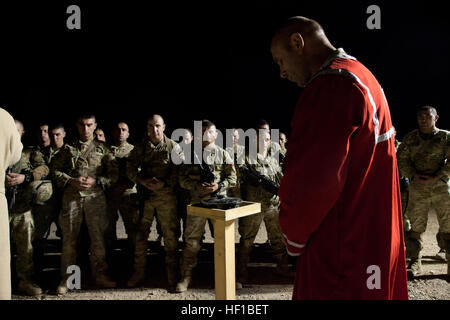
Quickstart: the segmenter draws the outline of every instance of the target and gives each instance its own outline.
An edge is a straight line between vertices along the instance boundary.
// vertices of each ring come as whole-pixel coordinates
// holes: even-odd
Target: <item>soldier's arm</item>
[[[174,159],[171,154],[172,168],[170,174],[166,182],[167,186],[171,188],[175,187],[178,183],[178,178],[181,165],[184,161],[184,155],[183,151],[179,145],[175,143],[172,150],[172,154],[174,155],[175,159]]]
[[[140,145],[138,145],[130,151],[128,158],[127,156],[126,165],[126,174],[129,179],[133,182],[137,184],[139,183],[140,175],[140,163],[142,158],[142,154],[141,150]]]
[[[50,170],[51,175],[52,179],[56,182],[57,186],[61,189],[65,187],[72,177],[68,173],[69,169],[69,165],[71,161],[72,156],[70,152],[69,147],[65,147],[57,154],[56,154],[51,163]]]
[[[435,174],[438,179],[442,179],[446,182],[449,180],[450,176],[450,134],[447,134],[446,139],[446,144],[445,157],[446,161],[443,167]]]
[[[398,165],[401,176],[406,176],[404,177],[412,178],[413,176],[416,172],[413,166],[413,164],[411,160],[411,154],[410,149],[407,144],[408,143],[401,143],[399,146],[397,153],[397,157]]]
[[[189,190],[195,190],[197,184],[200,180],[200,176],[194,178],[192,174],[194,166],[191,164],[182,164],[179,169],[179,176],[178,174],[179,179],[179,183],[182,188]]]
[[[36,149],[35,149],[31,152],[30,157],[30,162],[33,169],[31,171],[33,175],[34,180],[40,180],[44,178],[49,175],[50,171],[49,167],[47,166],[43,156],[42,152]]]
[[[102,173],[97,176],[97,184],[101,186],[103,190],[106,190],[109,186],[117,181],[119,177],[119,169],[118,164],[112,152],[107,148],[104,149],[105,154],[102,158]]]
[[[224,189],[232,188],[236,186],[237,182],[237,178],[236,169],[234,165],[235,164],[228,164],[233,162],[228,152],[224,152],[225,160],[224,164],[223,165],[223,169],[222,182],[224,186]]]

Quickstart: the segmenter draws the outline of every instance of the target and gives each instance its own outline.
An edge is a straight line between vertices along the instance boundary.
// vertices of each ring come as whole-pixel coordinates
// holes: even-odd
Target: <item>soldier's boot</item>
[[[26,280],[20,280],[18,284],[18,289],[20,292],[25,294],[29,296],[37,296],[42,294],[42,289],[34,283],[32,281]]]
[[[178,256],[176,251],[169,251],[167,252],[166,253],[166,266],[168,285],[168,291],[171,293],[176,292],[176,289],[178,277]]]
[[[134,273],[132,275],[128,281],[127,281],[126,285],[131,288],[134,287],[138,287],[145,279],[145,270],[143,269],[135,269]]]
[[[102,272],[95,275],[95,284],[100,287],[105,288],[114,288],[117,286],[116,282],[110,279],[105,273]]]
[[[67,277],[63,277],[63,278],[60,282],[56,290],[56,294],[61,296],[67,294],[68,290],[67,281]]]
[[[446,240],[442,237],[440,232],[439,231],[436,235],[436,239],[439,247],[440,248],[439,252],[435,255],[435,259],[440,261],[447,262],[446,255],[446,249],[445,251],[446,244]],[[445,235],[444,236],[445,238]]]
[[[410,276],[416,277],[417,276],[421,274],[422,274],[423,270],[422,269],[421,257],[420,256],[418,257],[413,257],[408,265],[407,270],[407,274]]]
[[[188,288],[192,280],[192,269],[186,269],[182,270],[182,276],[181,280],[177,283],[175,290],[175,292],[180,293],[187,291]]]
[[[147,241],[138,241],[135,246],[134,259],[134,272],[130,279],[129,279],[127,283],[127,287],[135,287],[142,283],[145,279],[145,271],[146,267],[147,251],[148,245]]]
[[[249,252],[250,254],[249,249],[241,247],[239,249],[237,263],[237,285],[236,283],[237,288],[241,288],[243,284],[247,282],[248,278],[248,272]]]
[[[281,276],[286,277],[295,277],[295,272],[289,268],[289,262],[288,255],[286,254],[281,254],[283,255],[276,256],[277,264],[275,271],[275,273]]]

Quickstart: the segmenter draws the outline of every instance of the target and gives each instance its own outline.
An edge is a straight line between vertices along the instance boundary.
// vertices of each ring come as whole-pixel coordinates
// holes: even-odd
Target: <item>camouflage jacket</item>
[[[33,179],[31,180],[36,181],[41,180],[46,177],[49,173],[49,169],[44,160],[41,153],[33,149],[35,148],[27,148],[22,151],[21,159],[17,163],[10,167],[8,171],[12,173],[17,173],[24,174],[28,173],[32,174]],[[15,198],[15,204],[11,212],[24,212],[30,209],[31,201],[31,190],[27,188],[28,184],[25,182],[17,186]]]
[[[50,167],[53,159],[64,147],[65,149],[66,144],[65,144],[59,148],[54,147],[50,145],[46,147],[39,147],[41,146],[36,147],[36,150],[41,153],[48,167],[49,166]]]
[[[117,161],[119,170],[119,178],[116,184],[122,184],[130,186],[124,193],[136,193],[136,188],[134,184],[128,177],[126,173],[126,167],[127,159],[130,153],[134,149],[134,145],[127,142],[121,146],[116,146],[112,145],[110,148]]]
[[[399,146],[397,154],[399,168],[402,175],[411,179],[415,173],[424,173],[436,176],[447,183],[449,182],[450,170],[450,131],[436,129],[431,135],[423,135],[419,130],[415,130],[405,136],[402,142]]]
[[[92,139],[86,142],[78,141],[62,149],[52,161],[51,170],[53,179],[61,189],[65,188],[71,178],[77,178],[83,176],[89,176],[97,180],[97,184],[87,190],[78,191],[69,187],[73,192],[77,192],[82,196],[86,196],[101,192],[108,187],[118,179],[119,172],[117,163],[112,153],[104,143]],[[94,145],[90,152],[83,158],[83,152],[89,149],[92,142]]]
[[[237,180],[236,170],[234,164],[232,164],[232,159],[229,153],[223,149],[215,145],[207,154],[206,161],[210,166],[215,176],[215,184],[223,183],[223,188],[218,193],[218,195],[226,195],[229,188],[235,187]],[[183,164],[181,167],[179,177],[179,182],[181,187],[190,190],[192,203],[198,202],[202,199],[199,194],[195,185],[201,181],[200,174],[201,170],[199,164],[192,163],[190,164]],[[208,195],[204,198],[210,197]]]
[[[163,140],[155,145],[148,139],[139,144],[130,152],[126,166],[126,174],[130,180],[137,184],[140,179],[146,179],[154,177],[164,182],[164,186],[160,189],[152,192],[153,195],[161,195],[173,193],[176,186],[179,166],[173,162],[171,154],[176,153],[182,160],[184,157],[181,147],[174,141],[164,136]]]
[[[254,202],[260,202],[263,207],[278,206],[279,202],[279,197],[269,192],[260,185],[253,185],[246,176],[244,171],[241,174],[241,191],[244,200]],[[257,155],[256,162],[251,160],[247,154],[246,159],[246,166],[253,168],[257,172],[275,182],[280,183],[282,176],[283,176],[281,167],[276,159],[268,155],[265,157],[258,153]],[[243,166],[238,166],[238,170]]]

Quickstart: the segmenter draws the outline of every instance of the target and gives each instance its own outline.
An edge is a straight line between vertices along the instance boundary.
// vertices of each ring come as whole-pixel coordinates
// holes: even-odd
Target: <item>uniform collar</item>
[[[347,54],[343,48],[339,48],[334,51],[327,57],[325,61],[322,65],[319,70],[319,72],[325,69],[335,60],[339,58],[343,59],[347,59],[356,60],[356,58]]]
[[[428,140],[434,137],[439,131],[439,129],[435,127],[433,130],[433,132],[429,134],[422,133],[419,128],[419,131],[418,129],[419,135],[423,140]]]

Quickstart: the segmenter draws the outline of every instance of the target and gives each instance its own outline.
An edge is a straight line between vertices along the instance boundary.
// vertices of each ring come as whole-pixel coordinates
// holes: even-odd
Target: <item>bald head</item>
[[[15,121],[14,119],[16,126],[16,127],[21,137],[23,136],[25,132],[24,130],[24,126],[22,122],[16,119]]]
[[[155,114],[150,117],[149,118],[147,122],[147,132],[149,137],[152,142],[156,144],[164,139],[164,135],[165,125],[163,118],[159,115]]]
[[[274,61],[280,66],[280,76],[294,82],[300,86],[304,86],[319,69],[328,56],[335,50],[327,38],[322,27],[314,20],[298,16],[289,19],[282,27],[278,29],[272,39],[271,46],[271,50]]]

